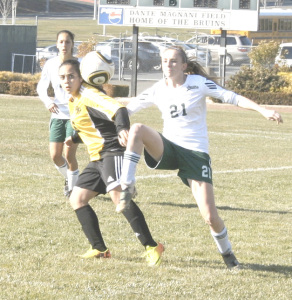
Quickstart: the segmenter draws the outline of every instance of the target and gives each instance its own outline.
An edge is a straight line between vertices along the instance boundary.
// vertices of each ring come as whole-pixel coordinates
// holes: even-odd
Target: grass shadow
[[[252,264],[240,264],[241,268],[241,269],[245,270],[250,269],[256,271],[260,271],[276,273],[287,275],[291,277],[292,271],[292,266],[274,265],[276,264],[270,265]]]
[[[288,211],[284,211],[268,210],[249,209],[241,208],[236,208],[228,206],[216,206],[218,210],[224,210],[229,211],[227,210],[234,211],[252,212],[257,213],[263,213],[278,214],[283,215],[292,214],[292,212]],[[195,204],[178,204],[170,202],[162,202],[164,203],[157,202],[153,202],[150,204],[165,206],[171,206],[185,208],[196,208],[199,207]]]

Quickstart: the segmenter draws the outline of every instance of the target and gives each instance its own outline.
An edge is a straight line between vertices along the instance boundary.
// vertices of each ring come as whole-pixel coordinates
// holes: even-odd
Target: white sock
[[[121,178],[121,183],[122,183],[126,185],[130,185],[135,183],[135,178],[136,168],[138,163],[141,156],[133,152],[129,151],[125,151],[123,160],[123,164]]]
[[[63,175],[66,180],[67,178],[67,169],[68,171],[67,167],[67,163],[63,164],[65,165],[60,166],[60,167],[55,164],[56,169]]]
[[[222,254],[226,254],[230,252],[231,250],[231,244],[228,238],[227,230],[225,226],[224,228],[220,233],[216,233],[211,230],[211,235],[212,235],[220,253]]]
[[[79,170],[78,169],[74,171],[67,170],[68,186],[69,191],[72,191],[78,179],[79,174]]]

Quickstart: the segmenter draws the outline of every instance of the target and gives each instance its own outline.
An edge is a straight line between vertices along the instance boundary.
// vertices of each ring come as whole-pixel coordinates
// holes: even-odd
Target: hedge
[[[36,89],[37,85],[38,82],[28,82],[16,81],[12,81],[10,82],[0,82],[0,94],[22,95],[27,96],[38,96]],[[116,97],[128,97],[129,93],[129,86],[127,85],[117,85],[105,84],[101,86],[108,96],[115,98]],[[53,97],[55,95],[51,86],[49,86],[48,93],[49,96]]]
[[[258,104],[263,105],[278,105],[291,106],[292,104],[292,94],[285,93],[279,92],[275,93],[271,92],[265,92],[247,91],[243,90],[241,91],[237,91],[237,93],[252,100]],[[211,98],[213,101],[218,103],[222,102],[220,100]]]

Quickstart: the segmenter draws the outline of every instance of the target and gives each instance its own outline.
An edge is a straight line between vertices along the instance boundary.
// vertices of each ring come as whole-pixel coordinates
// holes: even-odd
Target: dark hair
[[[187,64],[187,66],[186,73],[192,75],[200,75],[208,79],[212,79],[210,77],[201,65],[196,61],[190,61],[184,49],[180,46],[178,46],[174,45],[169,47],[165,50],[163,51],[165,52],[169,50],[173,50],[177,51],[181,58],[182,58],[182,62]]]
[[[73,44],[74,42],[75,35],[70,31],[68,30],[62,30],[58,32],[57,35],[57,41],[58,39],[60,34],[65,33],[69,35],[71,40],[72,40]]]
[[[60,65],[59,69],[59,71],[61,67],[69,65],[72,66],[80,78],[82,78],[80,69],[80,65],[79,61],[74,59],[70,59],[65,61]]]
[[[78,60],[72,59],[70,59],[65,61],[60,65],[59,69],[59,71],[61,67],[69,65],[72,66],[78,75],[79,77],[83,79],[81,73],[80,68],[80,64]],[[96,86],[90,85],[92,86],[105,94],[106,94],[106,93],[103,88],[102,86]],[[88,83],[87,83],[87,84],[91,85]]]
[[[68,34],[74,46],[74,40],[75,36],[71,31],[67,30],[62,30],[58,32],[57,35],[57,40],[58,42],[59,35],[63,33],[67,34],[67,36]],[[73,55],[73,48],[72,46],[71,52]]]

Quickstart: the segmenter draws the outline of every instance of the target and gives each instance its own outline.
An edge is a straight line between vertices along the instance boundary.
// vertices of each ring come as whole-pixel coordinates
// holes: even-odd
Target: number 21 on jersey
[[[172,105],[170,106],[170,110],[171,118],[174,118],[179,117],[180,114],[179,113],[181,110],[181,115],[184,116],[186,116],[187,115],[185,105],[183,102],[181,105],[181,109],[176,105]]]

